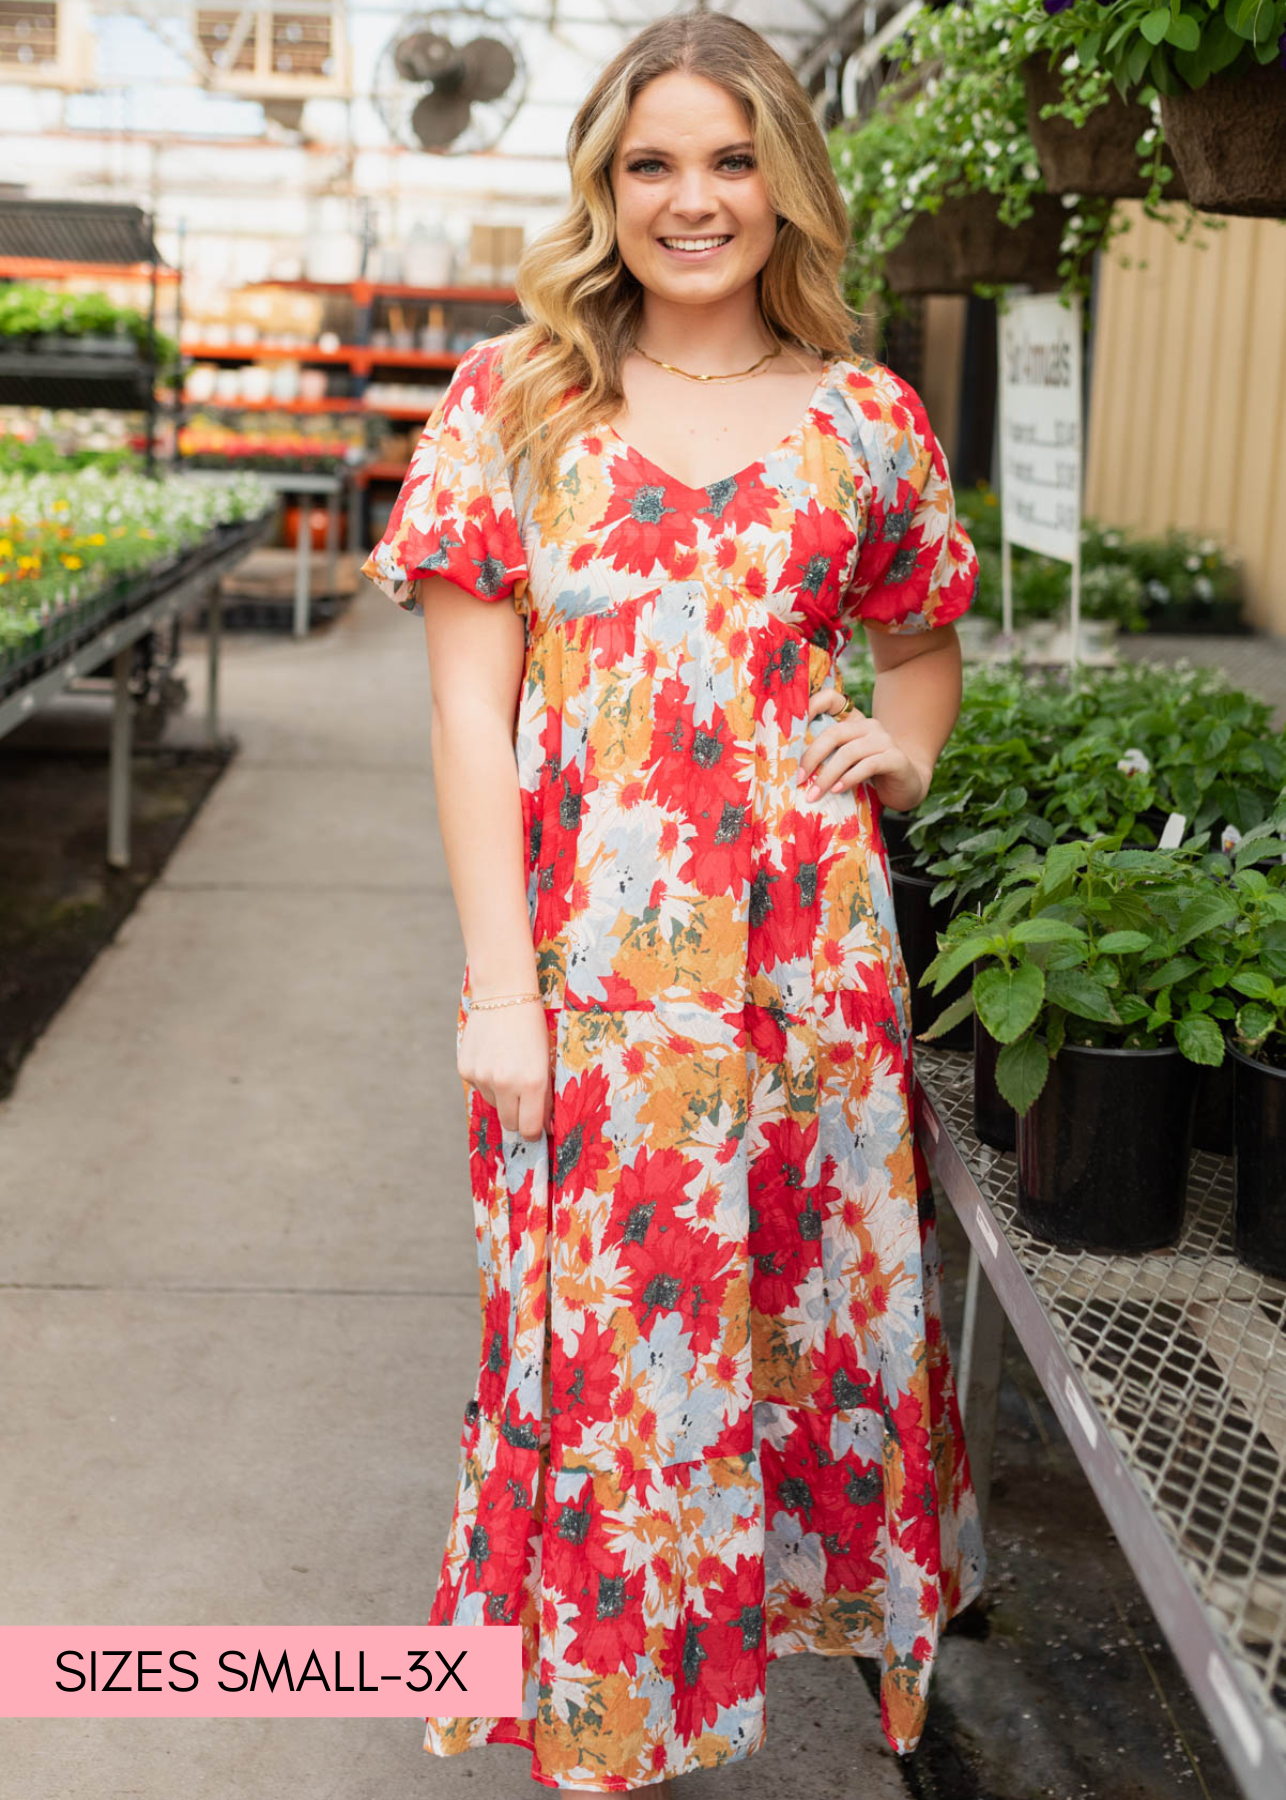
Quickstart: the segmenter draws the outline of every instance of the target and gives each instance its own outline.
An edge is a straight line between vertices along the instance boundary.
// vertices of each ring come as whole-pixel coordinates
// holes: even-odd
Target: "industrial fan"
[[[405,16],[380,55],[374,78],[374,104],[391,136],[400,144],[437,153],[466,154],[493,148],[516,113],[525,95],[526,67],[518,44],[507,23],[480,9],[461,9]]]

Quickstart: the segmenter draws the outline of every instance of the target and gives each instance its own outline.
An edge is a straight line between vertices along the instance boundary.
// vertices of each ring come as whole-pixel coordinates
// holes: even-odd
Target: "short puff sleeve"
[[[854,570],[841,605],[845,619],[895,634],[919,632],[950,623],[965,613],[976,597],[979,578],[978,556],[968,533],[957,518],[947,460],[931,428],[922,400],[912,386],[884,365],[865,360],[852,366],[844,386],[854,423],[853,446],[870,479],[869,505]]]
[[[406,611],[422,615],[419,587],[421,577],[439,575],[484,601],[513,600],[516,610],[525,614],[528,572],[517,510],[497,428],[487,409],[498,379],[503,340],[496,337],[474,346],[461,360],[446,391],[426,423],[402,483],[385,532],[362,566],[362,573]]]

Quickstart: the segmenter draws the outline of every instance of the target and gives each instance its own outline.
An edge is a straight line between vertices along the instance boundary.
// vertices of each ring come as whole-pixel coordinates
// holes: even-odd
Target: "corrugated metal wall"
[[[1286,223],[1229,217],[1213,234],[1197,229],[1188,245],[1144,215],[1137,202],[1125,202],[1132,223],[1102,258],[1091,387],[1085,511],[1104,522],[1153,532],[1176,526],[1206,531],[1237,548],[1245,558],[1249,617],[1259,627],[1286,638]],[[1126,257],[1144,261],[1147,267],[1125,267]]]

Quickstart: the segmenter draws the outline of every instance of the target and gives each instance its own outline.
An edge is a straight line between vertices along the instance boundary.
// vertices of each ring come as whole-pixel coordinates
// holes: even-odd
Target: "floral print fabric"
[[[405,610],[421,611],[420,578],[437,573],[484,601],[512,603],[525,619],[526,660],[515,725],[530,917],[554,1055],[553,1130],[535,1144],[500,1128],[497,1112],[465,1083],[483,1321],[480,1376],[465,1413],[456,1503],[430,1624],[520,1624],[526,1684],[518,1717],[426,1720],[425,1747],[447,1755],[487,1741],[528,1746],[536,1780],[572,1789],[622,1791],[749,1754],[764,1740],[766,1663],[794,1651],[878,1657],[883,1735],[901,1753],[920,1740],[941,1626],[980,1592],[986,1562],[941,1314],[941,1269],[929,1172],[911,1131],[909,998],[875,793],[869,784],[808,800],[796,782],[810,694],[837,681],[836,659],[859,620],[893,632],[921,631],[960,617],[976,592],[977,557],[955,514],[947,466],[915,391],[883,364],[830,362],[799,425],[766,455],[700,490],[682,485],[604,424],[570,444],[549,489],[530,493],[522,458],[511,482],[486,407],[503,343],[497,338],[470,351],[427,425],[367,574]],[[456,1029],[469,1017],[466,967]]]

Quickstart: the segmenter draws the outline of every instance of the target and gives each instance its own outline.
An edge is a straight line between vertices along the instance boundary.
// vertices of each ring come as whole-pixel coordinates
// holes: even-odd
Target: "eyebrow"
[[[668,153],[653,146],[643,145],[635,145],[626,147],[621,153],[623,157],[645,154],[661,156]],[[753,150],[753,143],[748,139],[720,147],[711,153],[715,157],[726,155],[735,151]]]

